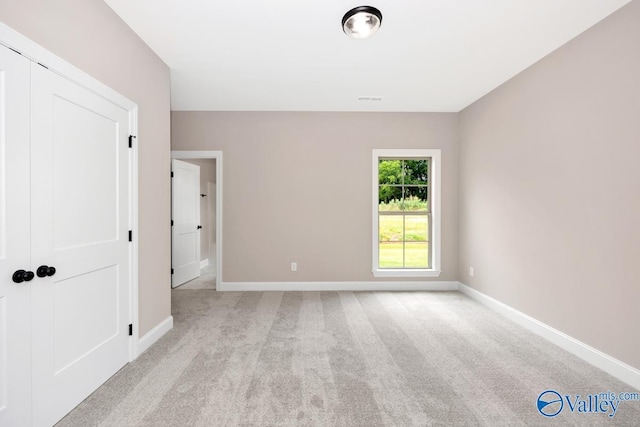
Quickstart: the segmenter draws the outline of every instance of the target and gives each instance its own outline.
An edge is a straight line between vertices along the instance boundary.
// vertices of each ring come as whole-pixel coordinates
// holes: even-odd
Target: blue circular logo
[[[563,401],[561,395],[557,392],[553,390],[546,390],[539,395],[537,401],[537,408],[541,415],[548,417],[555,417],[562,411],[563,407]]]

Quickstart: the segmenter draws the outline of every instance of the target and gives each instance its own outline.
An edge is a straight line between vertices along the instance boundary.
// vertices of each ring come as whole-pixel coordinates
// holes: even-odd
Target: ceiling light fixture
[[[350,37],[358,39],[363,39],[369,37],[375,33],[381,25],[382,19],[382,14],[377,8],[370,6],[359,6],[348,11],[343,17],[342,22],[343,31]]]

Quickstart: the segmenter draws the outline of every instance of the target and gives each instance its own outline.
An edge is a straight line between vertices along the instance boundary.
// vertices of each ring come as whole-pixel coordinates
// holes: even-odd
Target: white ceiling
[[[172,110],[255,111],[366,111],[455,112],[465,107],[624,5],[631,0],[412,0],[280,0],[262,1],[240,0],[105,0],[116,12],[171,68]],[[346,11],[360,5],[373,5],[382,11],[382,27],[373,37],[363,40],[350,39],[341,30],[341,19]],[[362,97],[382,97],[382,101],[358,101]]]

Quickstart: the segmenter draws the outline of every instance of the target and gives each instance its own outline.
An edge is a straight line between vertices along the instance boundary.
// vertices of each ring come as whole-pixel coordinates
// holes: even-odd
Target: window
[[[373,150],[373,274],[377,277],[436,277],[440,274],[440,151],[432,148],[423,150]]]

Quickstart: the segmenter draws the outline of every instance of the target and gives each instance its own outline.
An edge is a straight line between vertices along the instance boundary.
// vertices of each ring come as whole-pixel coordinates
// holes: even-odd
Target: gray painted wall
[[[172,112],[172,150],[220,150],[224,151],[223,256],[223,282],[316,281],[372,281],[371,264],[372,227],[371,186],[372,177],[371,162],[373,148],[441,148],[443,169],[442,248],[443,275],[433,280],[457,280],[457,114],[344,113]],[[298,262],[298,272],[290,272],[290,263]]]
[[[636,368],[640,368],[640,270],[637,265],[640,252],[640,197],[637,188],[640,178],[640,1],[634,1],[460,113],[460,239],[459,276],[461,281]],[[468,276],[469,265],[475,268],[475,277]]]

